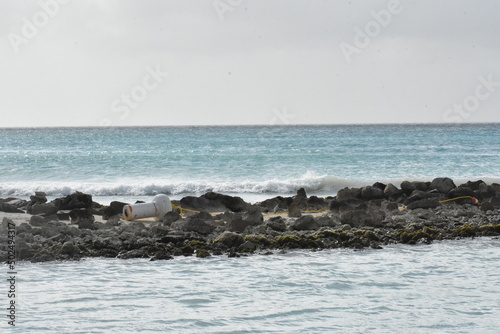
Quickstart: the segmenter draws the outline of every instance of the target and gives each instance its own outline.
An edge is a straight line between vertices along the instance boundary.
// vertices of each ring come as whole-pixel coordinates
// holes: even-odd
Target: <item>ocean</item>
[[[390,245],[381,250],[292,251],[267,255],[257,254],[239,258],[216,256],[208,258],[180,257],[167,261],[88,259],[76,262],[17,263],[16,328],[8,327],[6,316],[0,326],[0,332],[47,333],[330,333],[497,333],[500,314],[500,243],[496,237],[437,242],[430,245]],[[391,182],[398,186],[402,180],[431,180],[436,177],[450,176],[457,183],[481,179],[487,182],[500,182],[500,124],[456,124],[452,125],[361,125],[311,126],[185,127],[0,129],[0,198],[15,197],[27,198],[36,191],[45,191],[50,199],[79,191],[92,194],[96,202],[148,200],[162,192],[174,200],[211,191],[243,197],[246,201],[255,202],[278,195],[291,196],[302,186],[311,195],[328,196],[347,186],[369,185],[375,182]],[[1,277],[4,282],[1,302],[6,303],[8,270],[5,266]]]
[[[173,260],[150,262],[146,260],[88,259],[78,262],[68,262],[19,265],[17,328],[11,333],[85,333],[319,333],[460,333],[497,334],[500,315],[500,269],[500,243],[498,239],[479,238],[415,246],[392,245],[380,250],[363,250],[292,251],[284,254],[256,255],[240,258],[214,257],[203,259],[192,257],[180,257]]]
[[[431,180],[436,177],[449,176],[458,182],[481,179],[487,182],[500,182],[500,124],[454,125],[383,125],[295,126],[205,127],[92,128],[11,129],[0,129],[0,196],[27,197],[37,191],[45,191],[49,197],[63,196],[78,191],[89,193],[105,205],[114,199],[128,200],[145,199],[162,192],[175,200],[188,195],[200,195],[208,191],[240,196],[253,203],[276,195],[293,195],[302,186],[311,195],[331,196],[344,187],[367,185],[377,182],[391,182],[398,186],[402,180]]]

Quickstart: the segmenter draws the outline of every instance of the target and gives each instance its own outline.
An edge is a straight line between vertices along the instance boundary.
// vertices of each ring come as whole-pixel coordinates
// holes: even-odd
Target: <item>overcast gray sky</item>
[[[439,1],[317,0],[164,0],[91,0],[81,1],[46,0],[36,1],[6,0],[0,3],[0,127],[39,126],[294,124],[500,122],[500,0],[443,0]]]

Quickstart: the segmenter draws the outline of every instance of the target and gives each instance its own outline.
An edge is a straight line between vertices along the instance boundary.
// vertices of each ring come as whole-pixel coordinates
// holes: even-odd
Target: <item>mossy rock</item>
[[[339,239],[339,230],[324,230],[316,233],[312,236],[316,239]]]
[[[49,249],[51,253],[60,254],[62,249],[62,245],[59,243],[55,243],[57,244],[52,245]]]
[[[272,243],[272,242],[267,236],[263,235],[248,235],[244,237],[244,240],[247,241],[253,242],[254,244],[265,247],[269,247]]]
[[[192,254],[196,251],[189,245],[186,245],[179,247],[179,249],[182,253],[182,255],[187,256],[194,255]]]
[[[231,232],[227,231],[223,233],[214,241],[214,244],[218,244],[223,245],[229,248],[234,247],[239,247],[245,240],[242,235],[239,234],[235,232]]]
[[[363,238],[372,241],[379,241],[380,239],[373,231],[365,230],[354,231],[354,235],[359,238]]]
[[[306,236],[285,235],[283,236],[276,237],[274,241],[275,245],[279,248],[302,248],[307,249],[312,248],[316,248],[319,246],[313,236],[306,237]]]
[[[211,256],[209,252],[207,250],[203,249],[197,249],[196,252],[196,257],[199,258],[204,258],[209,257]]]
[[[190,241],[186,241],[185,244],[190,246],[195,249],[206,249],[208,246],[205,242],[197,240],[192,240]]]
[[[500,235],[500,224],[490,224],[488,225],[484,225],[480,227],[479,228],[483,235],[488,236],[496,236]]]
[[[103,249],[96,250],[94,253],[94,255],[101,257],[110,258],[115,258],[118,256],[119,252],[118,250],[110,248],[101,248]]]
[[[406,232],[408,231],[401,231],[396,234],[402,244],[416,244],[420,239],[424,239],[428,243],[432,241],[433,237],[428,233],[424,231]]]
[[[278,247],[282,247],[286,245],[294,245],[297,247],[286,247],[289,248],[296,248],[300,247],[301,240],[302,239],[297,236],[291,235],[283,235],[285,236],[280,236],[276,237],[274,241]]]
[[[475,226],[469,225],[463,225],[465,226],[457,227],[455,230],[458,236],[463,237],[473,237],[477,235],[478,230]]]

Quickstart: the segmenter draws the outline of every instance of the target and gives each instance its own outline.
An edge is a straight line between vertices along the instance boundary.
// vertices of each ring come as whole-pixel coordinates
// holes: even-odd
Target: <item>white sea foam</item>
[[[359,187],[369,185],[378,180],[349,180],[327,175],[318,176],[313,173],[307,173],[301,177],[285,179],[272,179],[260,181],[254,181],[244,180],[240,181],[222,180],[189,180],[165,181],[150,180],[132,181],[123,180],[111,183],[95,182],[49,182],[45,181],[37,182],[10,182],[0,184],[0,196],[30,196],[36,191],[43,191],[49,196],[64,196],[79,191],[97,196],[148,196],[162,193],[170,195],[179,195],[200,194],[211,191],[229,194],[270,194],[285,195],[294,194],[298,189],[303,188],[310,194],[335,195],[339,189],[347,187]],[[392,183],[398,187],[404,179],[391,179],[378,181],[385,183]],[[498,178],[480,178],[489,184],[494,182],[500,183]],[[466,179],[455,179],[455,183],[458,185],[467,181]]]

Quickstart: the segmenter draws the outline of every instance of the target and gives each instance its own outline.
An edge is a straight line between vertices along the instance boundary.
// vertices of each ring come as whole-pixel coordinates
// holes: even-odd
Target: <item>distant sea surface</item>
[[[90,193],[105,204],[114,199],[137,199],[163,193],[175,198],[212,191],[241,196],[248,201],[257,201],[277,195],[290,195],[303,186],[309,194],[333,195],[342,187],[366,185],[376,182],[393,182],[397,187],[402,180],[431,180],[436,177],[449,176],[458,182],[480,179],[491,182],[500,182],[500,124],[459,124],[452,125],[270,126],[228,127],[169,127],[0,129],[0,196],[29,196],[35,191],[44,191],[50,196],[56,197],[79,191]]]
[[[18,263],[16,267],[16,328],[9,328],[6,316],[0,326],[1,333],[276,333],[497,333],[500,305],[500,243],[496,238],[478,238],[414,246],[390,245],[381,250],[362,250],[295,251],[237,258],[214,256],[209,258],[179,257],[169,261],[86,259],[76,262]],[[278,195],[292,195],[302,186],[310,194],[333,195],[343,187],[371,184],[377,181],[399,183],[403,180],[428,180],[446,175],[458,182],[481,179],[491,182],[500,181],[500,125],[462,125],[412,125],[247,127],[69,128],[39,129],[0,129],[0,197],[27,197],[35,191],[44,191],[51,197],[63,196],[78,190],[92,194],[95,200],[104,204],[117,199],[132,201],[163,193],[175,198],[212,191],[241,196],[251,202]],[[6,290],[7,266],[1,276]]]

